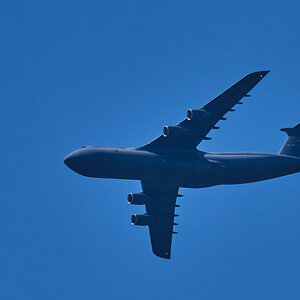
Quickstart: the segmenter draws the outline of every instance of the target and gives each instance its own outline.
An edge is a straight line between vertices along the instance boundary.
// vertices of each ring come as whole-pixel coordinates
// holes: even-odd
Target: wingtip
[[[267,75],[270,71],[271,70],[266,70],[262,71],[258,71],[248,74],[249,75],[255,75],[256,77],[256,75],[261,77],[261,78]]]
[[[161,258],[168,259],[172,258],[171,257],[171,253],[170,252],[158,251],[153,251],[153,253],[157,256]]]
[[[266,70],[264,71],[260,71],[260,72],[263,76],[267,75],[270,71],[271,70]]]

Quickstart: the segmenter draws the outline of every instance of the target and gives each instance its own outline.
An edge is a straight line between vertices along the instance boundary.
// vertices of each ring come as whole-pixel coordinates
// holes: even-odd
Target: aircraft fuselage
[[[181,187],[198,188],[226,184],[237,184],[254,182],[278,177],[298,172],[300,171],[300,159],[284,155],[269,154],[263,153],[207,153],[196,150],[180,150],[164,152],[156,152],[141,150],[137,148],[121,148],[94,146],[85,146],[69,154],[65,159],[66,165],[79,174],[90,177],[103,178],[132,179],[130,180],[160,180],[166,183],[171,183]]]
[[[278,154],[240,152],[236,153],[208,153],[197,150],[198,145],[204,140],[211,140],[208,134],[211,130],[220,129],[219,122],[227,119],[226,114],[235,111],[234,106],[242,103],[250,96],[249,91],[267,75],[269,71],[257,71],[247,75],[209,102],[200,108],[188,110],[185,119],[175,125],[164,126],[162,134],[150,142],[137,148],[120,148],[93,146],[87,146],[70,153],[65,159],[66,165],[79,174],[90,177],[140,180],[142,189],[141,193],[128,193],[128,204],[145,206],[145,214],[132,214],[131,219],[131,224],[141,226],[148,226],[153,254],[168,260],[171,256],[172,235],[178,233],[174,229],[176,213],[175,208],[180,206],[176,204],[179,187],[192,188],[202,188],[211,186],[250,183],[274,178],[300,172],[300,124],[293,127],[280,129],[288,135]]]

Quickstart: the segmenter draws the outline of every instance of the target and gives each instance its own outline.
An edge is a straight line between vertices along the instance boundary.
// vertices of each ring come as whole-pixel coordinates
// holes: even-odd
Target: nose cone
[[[67,155],[64,159],[64,163],[72,170],[81,175],[88,176],[90,176],[90,172],[93,170],[95,162],[94,159],[94,151],[89,149],[83,148],[80,149],[76,150]]]
[[[80,169],[82,164],[84,164],[85,152],[80,149],[77,150],[67,155],[64,159],[64,163],[72,170],[76,172],[78,172],[78,169]]]
[[[72,169],[71,165],[72,167],[72,153],[68,154],[64,159],[64,162],[66,165],[67,166],[71,169]]]

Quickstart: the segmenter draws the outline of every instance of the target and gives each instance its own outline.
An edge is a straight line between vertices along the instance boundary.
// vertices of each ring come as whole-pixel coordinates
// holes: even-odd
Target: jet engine
[[[128,199],[128,203],[131,204],[140,205],[144,205],[149,201],[150,197],[143,193],[129,193],[127,199]]]
[[[196,122],[202,122],[212,118],[213,115],[209,112],[203,109],[189,109],[187,112],[187,119]]]
[[[179,126],[165,126],[163,129],[163,135],[164,137],[175,136],[181,136],[186,134],[188,130],[183,128]]]
[[[133,214],[131,217],[131,221],[132,225],[146,226],[150,224],[151,224],[152,220],[152,219],[149,215],[145,214]]]

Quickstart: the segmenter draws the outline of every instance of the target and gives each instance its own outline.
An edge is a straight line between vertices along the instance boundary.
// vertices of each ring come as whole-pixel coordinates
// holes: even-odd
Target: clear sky
[[[199,149],[206,151],[257,151],[277,153],[286,137],[279,129],[300,123],[299,103],[300,35],[299,1],[75,1],[2,1],[0,8],[0,67],[1,182],[0,195],[0,298],[33,300],[70,299],[300,299],[300,205],[299,174],[260,183],[202,189],[180,189],[186,197],[179,199],[178,235],[173,238],[172,260],[164,260],[152,255],[147,228],[135,228],[130,223],[131,213],[143,212],[143,208],[127,205],[127,193],[141,191],[140,182],[86,178],[72,172],[63,163],[64,156],[83,145],[138,146],[146,143],[161,134],[164,125],[174,125],[185,117],[187,109],[200,107],[250,71],[272,70],[251,92],[252,96],[221,124],[221,129],[210,134],[213,140],[201,143]]]

